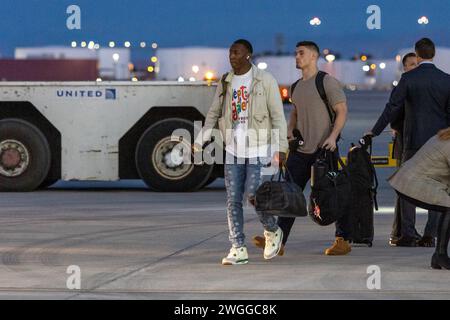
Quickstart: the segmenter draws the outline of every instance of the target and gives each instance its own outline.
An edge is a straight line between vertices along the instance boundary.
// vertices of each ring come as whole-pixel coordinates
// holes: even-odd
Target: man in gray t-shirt
[[[316,160],[320,147],[331,151],[335,151],[337,147],[337,140],[346,122],[347,114],[346,98],[341,85],[338,80],[329,75],[325,75],[323,82],[324,88],[329,104],[333,109],[335,116],[334,126],[331,122],[327,107],[321,97],[316,86],[316,77],[318,73],[317,63],[320,55],[318,46],[314,42],[304,41],[298,43],[296,49],[296,60],[297,68],[302,70],[303,77],[297,83],[291,95],[291,99],[295,107],[291,114],[288,129],[288,138],[292,140],[294,128],[299,130],[305,143],[296,151],[291,151],[287,161],[287,166],[293,178],[294,182],[304,189],[311,176],[311,168]],[[336,240],[333,246],[325,250],[325,255],[344,255],[352,251],[349,243],[351,226],[346,212],[343,217],[336,222]],[[280,254],[284,252],[284,246],[294,222],[295,218],[280,217],[278,223],[283,232],[283,246]],[[262,248],[265,244],[263,237],[254,237],[254,244]]]
[[[295,108],[291,116],[289,129],[291,133],[294,128],[298,128],[305,142],[300,148],[301,152],[307,154],[313,154],[321,147],[330,136],[332,132],[331,121],[326,107],[316,87],[316,79],[317,71],[313,76],[308,79],[301,79],[295,87],[294,91],[290,94],[292,102]],[[346,103],[346,97],[343,91],[342,86],[338,80],[327,74],[324,78],[324,88],[330,105],[333,106]]]

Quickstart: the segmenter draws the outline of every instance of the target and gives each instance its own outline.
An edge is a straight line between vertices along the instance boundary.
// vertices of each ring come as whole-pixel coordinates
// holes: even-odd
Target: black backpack
[[[316,161],[312,167],[310,203],[308,209],[309,215],[314,222],[322,226],[326,226],[335,222],[345,214],[348,214],[351,206],[351,185],[348,171],[345,165],[339,156],[338,152],[332,152],[321,149]],[[341,164],[342,170],[338,170],[337,163]]]
[[[350,219],[352,228],[351,241],[355,243],[367,244],[371,248],[374,236],[374,206],[377,211],[378,207],[376,198],[378,182],[374,166],[371,160],[372,146],[371,141],[361,139],[359,146],[352,145],[348,153],[347,167],[350,177],[352,192],[352,204],[350,212]]]

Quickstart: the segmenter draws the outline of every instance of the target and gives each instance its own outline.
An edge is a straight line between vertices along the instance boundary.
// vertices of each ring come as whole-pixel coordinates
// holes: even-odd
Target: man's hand
[[[397,135],[399,135],[399,131],[395,130],[396,129],[391,129],[391,134],[394,139]]]
[[[203,164],[202,155],[203,148],[200,144],[196,143],[194,143],[191,147],[191,159],[193,159],[195,165],[201,165]]]
[[[203,148],[202,147],[200,144],[196,143],[195,142],[192,146],[192,152],[194,153],[201,152]]]
[[[286,161],[286,153],[282,152],[275,152],[275,153],[272,160],[272,164],[275,168],[277,166],[281,168],[284,164]]]
[[[293,130],[294,129],[288,129],[288,133],[287,131],[288,134],[287,139],[290,140],[294,139]]]
[[[252,196],[248,198],[249,203],[254,207],[255,207],[256,201],[255,196]]]
[[[336,139],[337,139],[334,135],[330,135],[325,141],[322,146],[322,148],[327,149],[325,150],[335,151],[337,147]]]
[[[373,132],[369,131],[370,132],[366,132],[362,138],[360,140],[360,144],[363,145],[370,145],[374,136]]]

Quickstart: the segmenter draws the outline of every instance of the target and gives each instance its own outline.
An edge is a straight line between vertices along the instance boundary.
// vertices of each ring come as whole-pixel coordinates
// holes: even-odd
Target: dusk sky
[[[359,0],[314,1],[268,0],[209,0],[168,0],[164,1],[150,0],[125,1],[121,0],[1,0],[0,21],[0,54],[4,57],[12,57],[16,46],[70,45],[71,41],[94,41],[105,47],[109,41],[123,42],[129,40],[135,45],[141,41],[156,42],[162,47],[197,46],[228,47],[231,42],[238,38],[248,38],[254,45],[256,52],[275,50],[275,35],[282,34],[285,42],[284,51],[293,52],[296,41],[307,39],[316,41],[323,48],[329,48],[342,54],[345,59],[358,52],[372,53],[375,57],[384,58],[393,57],[400,48],[411,47],[416,39],[425,36],[431,37],[438,46],[450,46],[450,25],[449,21],[450,1],[434,0],[396,0],[377,0],[373,1]],[[81,6],[82,30],[68,30],[66,26],[67,15],[66,10],[71,3]],[[373,4],[381,7],[381,30],[367,30],[366,21],[369,16],[366,12],[367,7]],[[317,15],[323,23],[317,27],[312,27],[308,21]],[[418,25],[417,20],[424,15],[429,18],[429,25]],[[139,48],[133,54],[140,55]]]

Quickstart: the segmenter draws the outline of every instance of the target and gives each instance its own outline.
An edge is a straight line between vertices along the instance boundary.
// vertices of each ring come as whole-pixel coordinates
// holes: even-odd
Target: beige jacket
[[[442,141],[435,135],[409,160],[405,162],[395,174],[389,178],[389,182],[394,189],[412,198],[432,205],[436,205],[450,208],[450,140]]]
[[[287,135],[287,125],[283,109],[283,105],[279,89],[277,82],[272,75],[252,65],[252,69],[253,79],[249,97],[249,116],[248,129],[254,129],[258,136],[253,139],[253,135],[249,135],[249,142],[251,148],[265,144],[279,145],[279,152],[287,152],[288,148]],[[222,97],[222,80],[218,85],[213,102],[206,116],[205,124],[195,142],[202,145],[211,139],[211,131],[218,123],[222,138],[226,142],[232,139],[231,82],[234,74],[230,71],[225,79],[226,90],[226,94]],[[222,108],[222,98],[226,99]],[[273,133],[271,129],[276,129]]]

